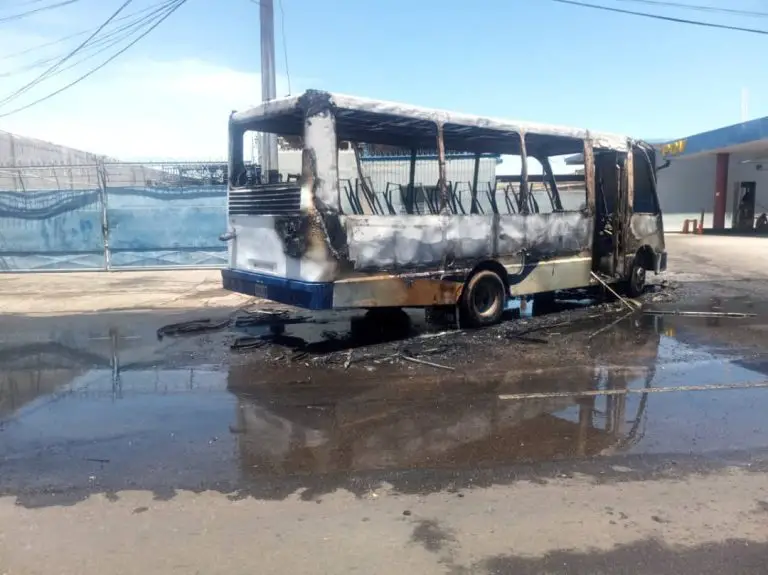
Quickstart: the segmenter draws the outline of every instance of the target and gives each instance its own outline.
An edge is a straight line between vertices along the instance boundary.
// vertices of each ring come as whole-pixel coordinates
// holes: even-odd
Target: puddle
[[[582,336],[566,345],[525,347],[491,365],[481,365],[461,373],[432,372],[417,378],[407,371],[396,373],[315,369],[300,379],[287,367],[269,370],[256,358],[246,355],[233,362],[225,341],[211,335],[158,341],[154,333],[168,318],[137,318],[99,327],[86,322],[75,331],[62,328],[53,339],[23,342],[9,337],[0,346],[0,494],[89,492],[115,492],[125,488],[147,489],[168,497],[176,488],[233,490],[244,483],[291,477],[322,477],[338,473],[444,469],[464,471],[552,461],[596,459],[627,454],[711,454],[768,447],[764,410],[768,389],[747,389],[583,397],[582,391],[653,388],[765,381],[768,363],[761,355],[737,353],[718,340],[705,347],[701,320],[636,316],[591,339]],[[356,330],[338,317],[335,322],[288,325],[283,336],[328,346],[327,330]],[[429,328],[413,320],[382,326],[369,337],[379,341],[383,333],[396,340]],[[563,396],[508,400],[506,394],[559,392]]]

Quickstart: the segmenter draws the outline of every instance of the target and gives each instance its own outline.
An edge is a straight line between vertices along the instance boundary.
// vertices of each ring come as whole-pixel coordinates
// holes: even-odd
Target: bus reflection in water
[[[286,475],[391,469],[468,467],[589,456],[627,450],[642,437],[647,395],[577,396],[506,401],[498,398],[500,393],[571,392],[599,389],[623,389],[650,385],[654,375],[661,330],[659,318],[644,317],[619,326],[607,334],[605,344],[584,350],[591,363],[580,368],[569,365],[536,377],[531,370],[521,370],[517,360],[508,372],[480,387],[457,377],[436,382],[381,382],[367,376],[365,381],[348,381],[331,386],[323,384],[297,385],[259,382],[257,370],[247,365],[231,366],[227,388],[238,397],[236,428],[242,468],[248,475]],[[622,366],[613,365],[614,351],[622,347]]]

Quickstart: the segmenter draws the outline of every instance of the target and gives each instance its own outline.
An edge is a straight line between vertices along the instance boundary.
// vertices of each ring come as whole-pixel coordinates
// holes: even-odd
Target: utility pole
[[[275,99],[276,95],[274,24],[274,17],[273,0],[260,0],[260,36],[261,60],[262,103]],[[260,148],[262,179],[266,182],[277,182],[279,178],[277,134],[261,133]]]

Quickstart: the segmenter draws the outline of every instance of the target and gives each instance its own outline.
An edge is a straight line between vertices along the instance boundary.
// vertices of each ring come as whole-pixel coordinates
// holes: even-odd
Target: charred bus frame
[[[311,309],[444,306],[458,304],[470,324],[481,325],[498,321],[506,298],[593,285],[593,270],[611,281],[627,281],[631,291],[642,289],[646,271],[661,272],[666,266],[662,218],[655,187],[655,155],[651,145],[622,136],[540,124],[512,122],[311,90],[300,96],[271,101],[230,117],[229,192],[229,230],[222,239],[230,242],[230,267],[222,272],[225,288]],[[338,171],[339,142],[365,142],[411,150],[410,176],[404,195],[404,214],[388,215],[343,212]],[[302,175],[298,182],[265,184],[249,176],[243,160],[243,137],[248,130],[303,138]],[[521,164],[519,183],[520,213],[501,214],[494,202],[492,214],[479,214],[477,170],[480,155],[491,153],[520,156]],[[452,213],[446,175],[446,149],[476,154],[470,215]],[[583,153],[585,204],[579,211],[563,211],[549,157]],[[412,207],[416,153],[420,149],[437,149],[439,214],[415,215]],[[531,213],[527,199],[534,176],[528,174],[528,158],[537,158],[556,201],[552,213]]]

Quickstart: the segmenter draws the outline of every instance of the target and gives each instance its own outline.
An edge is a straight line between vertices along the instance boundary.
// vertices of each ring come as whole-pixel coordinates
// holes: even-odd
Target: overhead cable
[[[693,11],[728,14],[733,16],[760,17],[764,18],[768,17],[768,12],[763,12],[750,10],[712,6],[657,0],[612,0],[615,2],[625,2],[655,6],[666,8],[685,9]]]
[[[0,23],[12,22],[26,18],[40,12],[51,10],[73,4],[80,0],[63,0],[63,1],[45,6],[10,15],[2,17],[0,17]]]
[[[45,96],[37,99],[25,105],[4,113],[0,114],[0,118],[6,117],[32,107],[50,99],[74,86],[78,84],[98,71],[105,67],[136,44],[150,33],[182,6],[188,0],[176,0],[173,6],[161,17],[139,36],[101,63],[76,79],[70,82],[64,86]]]
[[[0,106],[6,104],[29,90],[47,78],[85,47],[127,7],[133,0],[125,0],[121,6],[114,12],[87,38],[67,54],[35,78],[8,96],[0,100]]]
[[[549,0],[557,3],[582,7],[647,18],[660,20],[677,23],[742,32],[763,35],[768,35],[768,30],[757,29],[693,20],[643,12],[627,10],[572,0]]]

